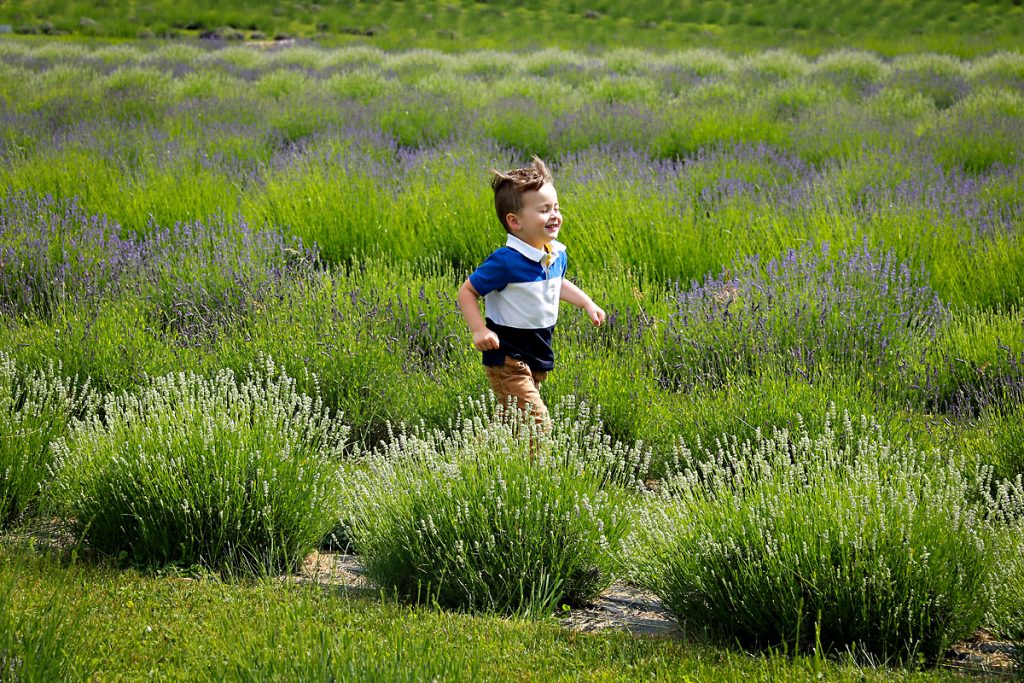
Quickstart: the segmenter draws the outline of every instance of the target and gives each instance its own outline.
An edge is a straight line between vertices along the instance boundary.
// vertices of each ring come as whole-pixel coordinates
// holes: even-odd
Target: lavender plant
[[[965,440],[975,448],[980,459],[992,466],[994,476],[1003,479],[1011,479],[1024,475],[1024,400],[1024,396],[1011,400],[995,402],[986,408],[977,422],[978,426],[975,431],[981,431],[976,441],[968,436]]]
[[[934,344],[900,373],[905,385],[903,393],[913,403],[930,412],[941,412],[963,418],[1010,416],[1024,401],[1024,328],[1020,312],[993,313],[988,310],[959,313],[936,339]]]
[[[781,430],[745,443],[729,437],[698,449],[696,465],[667,483],[664,494],[644,508],[633,539],[634,579],[655,592],[680,622],[728,640],[758,647],[783,646],[795,650],[850,650],[885,659],[936,661],[952,640],[968,635],[981,624],[987,607],[986,591],[996,576],[996,537],[1007,532],[990,494],[993,484],[986,468],[967,464],[953,452],[924,451],[909,443],[894,443],[869,419],[855,424],[845,414],[840,421],[833,412],[821,433]]]
[[[1011,525],[998,543],[999,559],[997,565],[998,579],[990,584],[990,607],[985,619],[985,627],[998,637],[1020,642],[1024,637],[1024,548],[1021,543],[1024,525],[1019,522],[1015,525]],[[1022,481],[1019,476],[1016,481],[1017,490],[1022,490]]]
[[[452,425],[449,434],[412,427],[367,457],[365,469],[351,474],[350,529],[369,576],[382,587],[406,599],[433,601],[446,607],[516,614],[548,614],[557,604],[585,604],[615,577],[617,549],[630,524],[630,490],[637,487],[636,473],[646,467],[643,450],[611,443],[600,431],[598,418],[585,406],[568,402],[558,407],[550,433],[530,428],[531,423],[498,414],[493,420],[475,403],[466,417]]]
[[[42,369],[29,370],[19,365],[5,352],[0,351],[0,528],[11,527],[38,508],[41,487],[48,477],[48,469],[52,461],[51,443],[62,437],[73,419],[87,418],[97,404],[88,380],[81,383],[76,379],[61,377],[61,365],[51,364]]]
[[[61,201],[49,196],[41,197],[29,192],[0,197],[0,314],[48,316],[65,301],[95,300],[102,296],[116,292],[126,274],[141,266],[146,257],[145,245],[121,236],[119,226],[102,216],[87,214],[76,200]]]
[[[319,266],[316,250],[304,248],[300,240],[286,238],[273,230],[252,230],[244,220],[233,226],[221,219],[205,223],[178,224],[171,229],[156,231],[146,239],[153,255],[141,276],[140,291],[146,296],[158,326],[181,346],[207,344],[226,327],[245,325],[273,301],[282,298],[289,284],[308,276]]]
[[[269,359],[240,379],[226,371],[209,380],[186,372],[154,378],[136,392],[105,397],[102,418],[94,417],[76,424],[66,438],[57,444],[52,494],[78,534],[99,552],[114,555],[123,553],[134,562],[145,564],[201,564],[220,571],[267,572],[291,568],[325,536],[337,518],[338,459],[344,448],[347,428],[331,418],[319,397],[310,397],[296,392],[296,384]]]
[[[768,261],[763,267],[752,259],[734,274],[728,272],[687,289],[675,289],[676,308],[663,330],[664,372],[681,386],[719,385],[734,376],[776,372],[789,376],[818,376],[832,368],[855,373],[871,385],[883,381],[901,359],[906,359],[937,333],[950,314],[928,285],[924,274],[897,260],[892,252],[881,254],[867,247],[831,256],[827,245],[820,248],[811,245],[790,251],[785,258]]]

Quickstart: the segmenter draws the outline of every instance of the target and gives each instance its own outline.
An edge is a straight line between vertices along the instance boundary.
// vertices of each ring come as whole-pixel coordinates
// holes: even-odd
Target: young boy
[[[605,312],[583,291],[564,278],[567,262],[565,246],[556,240],[562,225],[562,218],[551,174],[540,158],[534,157],[531,165],[504,173],[493,171],[492,185],[497,215],[508,234],[506,244],[492,253],[468,278],[458,292],[459,307],[472,333],[474,347],[483,352],[483,363],[490,383],[498,399],[506,404],[512,398],[519,411],[526,411],[528,403],[538,424],[547,425],[547,410],[539,394],[539,388],[554,364],[551,340],[558,313],[559,301],[565,301],[585,310],[595,327],[605,321]],[[485,302],[486,319],[481,315],[477,299],[482,296]]]

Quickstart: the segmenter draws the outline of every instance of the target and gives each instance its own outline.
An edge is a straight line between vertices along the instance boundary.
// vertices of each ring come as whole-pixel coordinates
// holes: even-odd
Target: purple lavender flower
[[[146,261],[149,252],[146,244],[122,236],[120,227],[103,216],[89,215],[74,201],[59,201],[50,196],[41,197],[25,193],[0,198],[0,312],[9,315],[19,314],[45,316],[50,314],[62,303],[69,300],[96,300],[117,290],[128,273],[135,271]]]
[[[932,339],[948,317],[948,311],[929,286],[923,272],[897,260],[892,252],[873,251],[866,244],[855,250],[832,255],[827,244],[817,247],[809,244],[763,264],[753,257],[735,269],[675,291],[675,310],[663,328],[666,372],[685,388],[699,383],[717,385],[736,375],[779,371],[809,378],[831,369],[876,376],[889,372],[898,361]]]

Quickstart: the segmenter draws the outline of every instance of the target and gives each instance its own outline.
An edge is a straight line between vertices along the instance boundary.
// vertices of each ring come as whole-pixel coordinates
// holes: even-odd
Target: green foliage
[[[87,379],[84,383],[61,376],[61,366],[51,363],[42,369],[28,370],[19,366],[7,352],[0,352],[0,528],[6,528],[21,521],[24,515],[35,512],[38,505],[41,486],[48,480],[53,459],[51,444],[65,434],[72,419],[87,417],[95,407],[96,401]]]
[[[156,675],[164,680],[202,683],[226,680],[365,680],[377,673],[389,680],[403,680],[404,675],[439,673],[438,680],[499,680],[531,678],[595,681],[634,679],[669,680],[817,681],[819,676],[839,682],[960,680],[961,674],[939,670],[922,673],[809,657],[751,653],[715,648],[687,638],[641,638],[617,631],[589,632],[584,638],[552,620],[522,620],[486,615],[469,616],[435,609],[403,606],[372,592],[294,581],[224,581],[204,573],[144,572],[98,563],[80,563],[69,569],[52,555],[6,540],[0,546],[0,586],[11,587],[0,619],[26,624],[45,620],[45,628],[66,624],[61,642],[67,667],[45,667],[39,680],[119,679],[142,680]],[[40,620],[44,605],[55,600],[63,609]],[[24,642],[40,643],[38,628]],[[55,664],[54,658],[38,658],[40,664]],[[0,630],[0,640],[12,632]]]
[[[986,587],[996,576],[996,537],[1006,531],[986,502],[991,482],[984,468],[972,467],[951,454],[894,442],[869,420],[855,426],[846,416],[841,424],[827,423],[820,433],[778,431],[745,443],[730,437],[681,456],[692,467],[667,484],[664,496],[651,500],[637,528],[634,579],[653,590],[680,620],[729,641],[801,651],[816,648],[865,652],[878,657],[935,662],[952,640],[969,635],[982,623],[986,608]]]
[[[992,466],[994,477],[1002,479],[1011,479],[1024,475],[1024,406],[1008,402],[1005,406],[989,408],[977,422],[977,426],[969,432],[965,439],[977,453],[980,460]]]
[[[88,672],[76,665],[75,654],[83,646],[79,641],[82,616],[77,610],[68,609],[67,586],[57,581],[41,603],[32,604],[36,596],[26,599],[29,580],[19,571],[10,557],[4,557],[0,562],[0,678],[5,681],[20,682],[71,680],[83,680],[88,678]]]
[[[1024,639],[1024,548],[1021,541],[1023,526],[1019,523],[1008,528],[998,543],[999,559],[997,566],[997,578],[990,583],[990,611],[986,617],[985,626],[998,637],[1020,642]],[[1017,479],[1017,487],[1021,487],[1021,479]]]
[[[324,619],[324,611],[336,609],[330,600],[309,591],[279,611],[263,630],[248,634],[230,656],[225,671],[232,680],[258,682],[379,680],[415,682],[429,680],[448,680],[455,672],[469,680],[479,680],[484,658],[448,646],[443,639],[427,638],[398,629],[387,639],[367,637],[367,633],[348,628],[336,629]]]
[[[818,0],[800,0],[786,4],[712,0],[668,4],[653,0],[625,3],[608,0],[554,5],[530,2],[501,7],[474,1],[397,3],[353,0],[331,3],[227,2],[212,6],[192,0],[152,2],[144,6],[124,8],[99,0],[77,0],[68,4],[10,0],[0,9],[0,20],[18,34],[114,39],[207,37],[231,43],[244,40],[266,46],[269,39],[291,38],[359,49],[369,46],[395,50],[430,48],[456,52],[474,49],[535,50],[545,48],[604,48],[645,47],[659,50],[713,46],[734,52],[782,46],[812,55],[841,46],[877,50],[889,55],[913,51],[943,49],[963,54],[985,54],[994,47],[1015,47],[1019,44],[1021,7],[1007,2],[948,7],[939,3],[907,3],[889,0],[866,6],[855,3],[828,4]],[[522,35],[522,26],[545,25],[544,35]],[[619,61],[628,66],[628,54]]]
[[[96,550],[144,564],[201,564],[213,569],[248,572],[275,571],[296,566],[330,529],[337,516],[337,467],[348,430],[330,417],[320,398],[301,395],[291,380],[268,360],[239,383],[231,372],[222,372],[210,381],[185,372],[152,379],[135,394],[109,395],[103,403],[103,419],[95,417],[77,424],[56,448],[58,459],[52,493],[78,533]]]
[[[598,329],[575,309],[564,308],[554,342],[558,365],[543,389],[551,406],[573,395],[602,409],[586,440],[639,444],[620,457],[651,449],[651,459],[630,465],[631,477],[668,476],[691,464],[676,445],[758,442],[759,433],[826,431],[830,403],[881,422],[889,442],[941,447],[1002,476],[1020,474],[1024,244],[1021,239],[1020,54],[997,51],[1003,33],[989,33],[982,55],[969,37],[940,53],[903,55],[946,34],[833,42],[845,5],[823,14],[805,1],[787,10],[712,2],[664,9],[634,2],[643,29],[612,2],[587,6],[454,4],[427,17],[422,3],[347,3],[345,21],[323,6],[317,31],[374,29],[340,50],[304,45],[276,49],[184,43],[106,45],[20,39],[0,41],[0,310],[0,343],[20,369],[58,368],[112,394],[103,412],[65,438],[58,496],[89,541],[89,516],[111,537],[145,517],[147,538],[107,549],[140,562],[204,563],[222,570],[287,568],[341,518],[359,522],[353,489],[324,486],[315,515],[296,497],[272,503],[302,526],[288,549],[264,527],[260,501],[242,510],[251,487],[217,493],[236,526],[185,514],[211,496],[179,484],[216,478],[198,458],[209,435],[237,482],[255,481],[263,449],[297,448],[330,480],[338,476],[323,448],[274,436],[288,420],[256,407],[263,425],[230,431],[222,397],[259,368],[272,356],[294,395],[318,396],[315,424],[342,413],[357,449],[376,449],[366,471],[350,476],[392,504],[405,512],[415,491],[449,519],[430,548],[393,542],[392,583],[405,598],[438,598],[474,611],[535,612],[594,591],[616,572],[603,553],[595,582],[572,567],[579,555],[598,555],[588,526],[560,559],[544,544],[524,544],[520,556],[483,532],[500,525],[517,534],[488,485],[498,468],[540,529],[562,519],[540,515],[523,482],[557,499],[569,476],[553,462],[567,430],[537,437],[550,452],[531,464],[528,445],[503,426],[465,428],[452,422],[464,397],[488,391],[453,296],[468,272],[505,239],[490,202],[489,169],[511,167],[539,152],[552,166],[565,212],[571,275],[610,315]],[[401,669],[380,650],[381,668],[361,670],[349,654],[370,645],[322,627],[282,635],[270,622],[239,651],[256,666],[226,656],[239,676],[317,676],[323,670],[389,675]],[[261,26],[262,4],[242,11],[158,4],[146,11],[168,13],[157,31],[193,33],[244,19],[246,34]],[[545,33],[546,50],[497,51],[499,26],[543,13],[545,26],[565,11],[573,19]],[[884,2],[848,22],[879,37],[917,11],[924,27],[949,21],[937,2],[914,11]],[[1020,579],[1010,570],[984,578],[991,627],[1013,634],[1020,616],[990,596],[1013,596]],[[583,476],[579,485],[603,501],[599,520],[627,518],[632,502],[619,489]],[[926,650],[923,635],[891,627],[875,650],[901,656]],[[268,9],[274,31],[301,33],[307,7]],[[550,567],[528,586],[504,580],[546,562],[581,585],[567,595]],[[460,556],[470,568],[474,604],[444,586]],[[491,555],[447,554],[464,529],[474,534]],[[307,662],[262,651],[274,642],[327,653]],[[172,384],[187,410],[143,412]],[[917,598],[951,584],[939,570],[915,580]],[[411,547],[432,563],[417,576],[406,571]],[[407,525],[395,538],[412,539],[423,516],[394,514]],[[84,514],[66,506],[85,490],[99,503]],[[817,614],[800,621],[801,647],[811,647]],[[695,312],[680,304],[684,293],[702,292],[707,306]],[[407,652],[417,660],[446,654],[416,641]],[[764,565],[765,582],[786,580],[790,566]],[[625,43],[645,31],[644,49],[599,47]],[[876,512],[900,522],[905,509],[893,504]],[[794,507],[818,504],[804,492],[792,496]],[[560,39],[584,26],[587,42]],[[478,508],[457,507],[458,496],[482,501]],[[956,30],[979,19],[967,8]],[[768,39],[781,24],[788,40]],[[802,266],[779,266],[793,253]],[[990,7],[991,17],[1018,10]]]
[[[958,413],[962,416],[975,416],[982,411],[1001,422],[1000,415],[1010,416],[1015,412],[1024,371],[1019,355],[1024,346],[1024,328],[1022,312],[1016,309],[1000,313],[989,311],[960,311],[940,333],[920,363],[920,378],[907,394],[918,394],[929,409]],[[1013,457],[1006,458],[1013,451],[1004,449],[996,461],[1012,467]]]
[[[447,607],[517,614],[544,614],[563,603],[584,604],[606,587],[615,576],[616,551],[631,522],[628,489],[636,486],[636,473],[646,468],[642,451],[610,443],[585,405],[560,404],[549,433],[498,413],[492,420],[478,407],[472,407],[468,417],[454,422],[451,435],[416,428],[396,436],[380,451],[368,456],[365,470],[355,472],[349,485],[354,488],[350,531],[371,578],[385,589],[409,600],[432,601]]]

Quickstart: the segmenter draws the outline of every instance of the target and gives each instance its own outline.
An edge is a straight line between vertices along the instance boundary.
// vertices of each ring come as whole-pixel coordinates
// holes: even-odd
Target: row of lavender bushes
[[[561,604],[583,605],[621,574],[654,591],[684,626],[752,646],[857,651],[871,657],[932,664],[951,642],[986,624],[1011,630],[1020,608],[1007,600],[1020,591],[1019,564],[1004,561],[1020,554],[1019,537],[1012,533],[1024,515],[1021,480],[993,482],[990,469],[949,452],[921,450],[864,418],[859,427],[831,407],[814,433],[800,423],[792,436],[783,429],[745,441],[726,435],[715,446],[677,449],[684,468],[655,496],[641,483],[650,453],[611,440],[588,405],[567,398],[556,406],[550,432],[505,416],[497,406],[470,402],[444,431],[420,426],[401,430],[369,453],[343,454],[347,429],[327,412],[319,395],[307,396],[271,360],[238,376],[227,370],[210,379],[182,373],[153,378],[138,390],[105,396],[101,410],[68,420],[66,434],[54,437],[48,484],[39,488],[46,513],[64,515],[89,548],[145,565],[200,564],[217,571],[255,573],[291,570],[339,518],[374,582],[404,598],[458,609],[518,614],[548,614]],[[26,373],[16,379],[31,385],[39,379]]]
[[[481,53],[458,58],[427,52],[392,55],[371,50],[206,51],[182,45],[150,51],[10,43],[0,53],[4,135],[0,142],[0,186],[68,198],[136,233],[194,218],[274,226],[313,244],[331,263],[373,256],[406,261],[428,253],[463,266],[475,263],[494,240],[481,170],[533,152],[557,162],[560,184],[579,231],[578,263],[597,269],[608,257],[661,278],[691,280],[722,269],[756,243],[763,257],[777,257],[800,239],[851,249],[865,237],[927,267],[936,287],[949,302],[1002,306],[1019,300],[1021,187],[1022,71],[1019,55],[1001,54],[966,62],[940,55],[914,55],[888,61],[867,53],[835,53],[812,61],[788,53],[768,52],[737,58],[702,51],[663,55],[626,50],[593,57],[555,51],[515,57],[506,53]],[[676,88],[670,75],[678,72],[697,80]],[[321,91],[334,78],[354,87]],[[393,85],[364,88],[366,77]],[[466,226],[460,231],[437,230],[447,224]]]
[[[1024,249],[1020,241],[1021,160],[976,172],[941,165],[929,141],[917,137],[903,149],[872,145],[810,164],[787,146],[727,143],[670,160],[659,159],[641,148],[597,147],[553,159],[576,268],[628,267],[661,280],[698,279],[731,265],[737,256],[755,253],[770,259],[807,239],[849,250],[867,239],[873,247],[894,249],[898,257],[927,267],[932,285],[951,303],[992,307],[1016,303],[1024,286]],[[333,264],[366,259],[421,263],[437,257],[460,268],[470,268],[494,248],[497,227],[487,198],[486,169],[513,164],[522,154],[487,141],[475,145],[451,140],[435,147],[410,149],[364,127],[332,129],[277,145],[273,125],[255,122],[225,136],[223,125],[197,120],[197,140],[169,137],[146,125],[81,127],[56,135],[35,136],[0,169],[0,184],[8,201],[22,193],[49,195],[113,222],[111,239],[165,230],[179,222],[222,223],[255,231],[270,227],[319,248],[320,257]],[[246,149],[266,144],[276,151],[268,155]],[[822,134],[835,135],[842,128],[829,126]]]
[[[869,53],[840,52],[824,55],[811,64],[797,55],[773,50],[752,54],[740,60],[710,51],[658,54],[640,51],[585,56],[555,51],[518,55],[506,53],[475,53],[458,57],[422,51],[396,55],[364,50],[321,51],[294,49],[272,52],[243,49],[200,50],[185,46],[147,52],[132,50],[91,50],[80,45],[33,45],[7,42],[1,52],[5,91],[26,91],[29,99],[18,101],[15,111],[43,110],[60,120],[73,114],[59,109],[61,103],[76,102],[85,108],[73,115],[89,117],[111,112],[120,118],[139,116],[156,120],[161,112],[181,113],[176,106],[183,102],[251,98],[272,102],[287,98],[324,103],[329,100],[387,104],[392,115],[386,123],[397,132],[429,137],[459,128],[428,112],[402,118],[396,99],[404,95],[419,104],[442,103],[459,112],[517,101],[536,107],[536,112],[553,121],[584,104],[633,106],[653,116],[656,103],[683,108],[699,103],[715,107],[731,96],[753,106],[745,111],[763,124],[827,106],[829,100],[866,105],[867,112],[885,118],[904,116],[921,117],[965,103],[970,110],[973,97],[1018,89],[1023,69],[1019,53],[1000,53],[964,62],[946,55],[918,54],[887,61]],[[498,117],[488,130],[499,134],[514,126],[515,116]],[[340,121],[321,105],[315,118],[293,118],[292,122]],[[410,124],[417,121],[435,124],[417,133]],[[538,82],[550,82],[557,90],[532,89]],[[1014,98],[999,100],[1012,113]],[[472,117],[479,126],[488,126],[481,117]],[[540,131],[537,125],[523,130]]]
[[[750,433],[750,425],[787,425],[793,413],[817,414],[830,396],[847,402],[851,410],[885,416],[926,439],[969,439],[975,451],[1009,477],[1024,469],[1012,426],[1024,398],[1024,333],[1019,310],[989,311],[950,306],[934,291],[927,270],[865,241],[850,251],[812,242],[774,259],[747,258],[691,284],[652,282],[638,273],[590,272],[577,279],[604,305],[610,320],[601,330],[591,329],[575,311],[566,310],[556,340],[560,362],[547,387],[553,398],[569,393],[603,405],[610,433],[625,441],[643,440],[658,448],[657,466],[662,472],[674,438]],[[345,266],[325,266],[315,250],[275,232],[222,222],[151,226],[147,236],[135,236],[71,203],[24,195],[4,201],[0,262],[6,337],[14,356],[37,368],[58,360],[68,373],[89,378],[102,391],[132,389],[148,376],[183,370],[212,375],[225,366],[240,372],[262,355],[278,358],[295,377],[307,368],[318,376],[327,405],[346,414],[357,442],[372,447],[391,421],[444,425],[459,397],[483,394],[487,390],[453,298],[463,274],[437,259],[422,266],[365,260]],[[968,436],[986,426],[997,427],[989,440]],[[957,419],[954,427],[930,420],[928,414]]]

